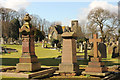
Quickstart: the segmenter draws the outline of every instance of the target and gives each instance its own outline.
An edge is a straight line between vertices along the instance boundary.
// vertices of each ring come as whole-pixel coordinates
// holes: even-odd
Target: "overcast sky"
[[[25,8],[28,13],[31,14],[35,14],[39,15],[42,19],[44,18],[51,22],[56,21],[61,21],[63,25],[69,25],[71,20],[78,19],[79,21],[82,20],[86,20],[86,16],[87,16],[90,10],[96,7],[102,7],[102,8],[110,10],[112,12],[117,12],[118,8],[117,0],[106,0],[102,1],[98,0],[93,1],[91,0],[84,0],[84,3],[83,0],[59,0],[61,1],[57,0],[58,1],[53,0],[49,0],[49,3],[48,0],[0,0],[0,7],[5,7],[13,9],[18,10],[21,8]],[[110,2],[107,1],[112,1]]]

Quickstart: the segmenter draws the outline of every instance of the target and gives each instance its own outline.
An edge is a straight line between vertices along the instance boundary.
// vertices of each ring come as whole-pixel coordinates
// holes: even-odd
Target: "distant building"
[[[64,29],[65,28],[59,25],[54,25],[56,26],[52,26],[49,28],[48,37],[49,40],[54,39],[58,40],[61,36],[62,32],[63,34]]]
[[[81,28],[78,24],[78,20],[72,20],[71,23],[71,31],[76,33],[78,37],[84,37],[84,33],[83,35]]]
[[[67,26],[63,26],[57,25],[49,27],[48,36],[48,38],[49,40],[54,39],[59,40],[61,38],[61,34],[64,32],[71,32],[71,31],[76,33],[78,37],[83,37],[83,32],[82,34],[81,28],[82,27],[78,26],[78,20],[75,20],[71,21],[71,27]]]

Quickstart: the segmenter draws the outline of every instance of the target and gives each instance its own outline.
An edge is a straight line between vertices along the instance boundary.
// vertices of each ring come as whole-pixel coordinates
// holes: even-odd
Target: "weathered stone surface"
[[[19,58],[19,63],[17,65],[17,69],[15,70],[20,71],[33,71],[38,70],[42,67],[40,67],[40,63],[39,63],[36,55],[35,54],[34,38],[34,34],[32,26],[31,26],[29,21],[32,19],[29,17],[29,14],[25,14],[27,15],[24,17],[24,19],[26,22],[19,30],[20,33],[21,31],[22,35],[22,55],[20,59]]]
[[[84,59],[87,59],[87,43],[85,43],[84,46]]]
[[[108,46],[108,54],[111,55],[110,58],[114,58],[119,56],[119,49],[118,45],[114,44],[112,44]]]
[[[103,43],[99,43],[98,48],[99,53],[100,51],[101,57],[102,58],[107,58],[107,52],[106,45]]]
[[[79,71],[79,68],[77,63],[76,52],[76,43],[74,37],[77,37],[75,36],[77,35],[72,32],[66,32],[62,34],[63,40],[63,44],[62,59],[61,64],[59,64],[59,69],[58,73],[66,73],[71,72],[69,73],[74,73]]]
[[[1,70],[0,74],[2,74],[4,76],[10,77],[23,78],[34,78],[38,77],[41,78],[46,76],[50,76],[49,75],[54,73],[58,68],[54,67],[55,68],[46,68],[46,67],[41,69],[44,69],[42,70],[35,71],[33,72],[28,73],[30,74],[23,72],[15,72],[17,71],[12,72],[10,71],[17,69],[14,67],[8,67],[10,68],[5,68]],[[6,70],[7,71],[2,71],[2,70]],[[9,72],[5,72],[8,71],[9,70]]]
[[[94,46],[93,45],[94,55],[93,56],[95,57],[91,58],[91,62],[88,63],[88,67],[85,68],[85,72],[90,73],[88,72],[93,73],[91,72],[96,73],[101,73],[107,71],[107,68],[105,67],[103,62],[101,62],[101,59],[98,55],[98,42],[101,42],[101,39],[97,39],[98,37],[97,33],[96,35],[95,33],[93,36],[93,39],[88,40],[91,42],[93,42]]]

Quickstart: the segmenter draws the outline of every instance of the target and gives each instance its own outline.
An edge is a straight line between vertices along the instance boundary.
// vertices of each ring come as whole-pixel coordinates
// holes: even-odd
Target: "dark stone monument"
[[[33,71],[38,70],[42,67],[40,67],[40,63],[39,63],[36,55],[35,54],[34,38],[34,30],[30,23],[31,17],[30,19],[29,14],[25,14],[27,15],[24,17],[25,22],[26,21],[23,26],[19,29],[19,32],[23,33],[22,34],[22,55],[20,59],[19,58],[19,63],[17,65],[16,70],[19,71]]]
[[[84,59],[87,59],[87,43],[85,43],[84,46]]]
[[[106,45],[103,43],[99,43],[98,48],[99,53],[100,51],[101,57],[102,58],[107,58],[107,54]]]
[[[74,37],[75,39],[76,35],[74,32],[66,32],[62,34],[63,42],[62,58],[61,64],[59,64],[59,69],[58,73],[60,73],[60,75],[69,75],[67,74],[72,75],[77,75],[75,74],[79,72],[79,67],[77,63],[76,52],[76,43]]]
[[[113,47],[112,58],[115,58],[119,56],[119,52],[118,47],[115,43],[112,47]]]
[[[107,71],[107,68],[105,67],[103,62],[101,62],[101,58],[98,57],[98,42],[101,42],[101,39],[98,39],[98,34],[94,34],[93,37],[93,39],[89,39],[89,42],[93,42],[93,46],[94,54],[92,59],[91,57],[91,62],[88,63],[88,67],[86,67],[85,71],[81,73],[83,74],[96,75],[97,73],[97,76],[99,72],[100,74],[104,72],[105,71]]]
[[[119,56],[119,52],[118,45],[114,44],[115,43],[110,43],[110,45],[108,47],[108,54],[111,56],[108,58],[115,58]]]

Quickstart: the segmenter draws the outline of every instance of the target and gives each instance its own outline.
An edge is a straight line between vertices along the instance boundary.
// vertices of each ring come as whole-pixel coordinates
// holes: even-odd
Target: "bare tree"
[[[97,27],[99,27],[101,34],[102,38],[106,37],[104,35],[103,28],[106,24],[106,23],[110,18],[110,12],[107,10],[100,8],[95,8],[91,10],[88,15],[88,20],[95,25],[97,25]]]
[[[93,24],[95,23],[89,22],[86,24],[87,33],[86,31],[86,36],[89,37],[93,34],[97,33],[98,32],[97,25]]]
[[[10,21],[15,18],[17,17],[16,14],[17,12],[14,10],[7,8],[2,8],[4,7],[0,8],[0,13],[2,21],[2,36],[5,40],[5,37],[7,40],[10,36],[11,37],[10,31],[11,31],[10,25]]]
[[[107,25],[106,24],[106,29],[105,33],[106,37],[110,37],[116,35],[117,35],[118,29],[118,15],[115,13],[111,13],[111,17]]]
[[[18,10],[18,15],[21,27],[24,23],[24,20],[23,19],[25,15],[27,12],[25,9],[22,8]]]

